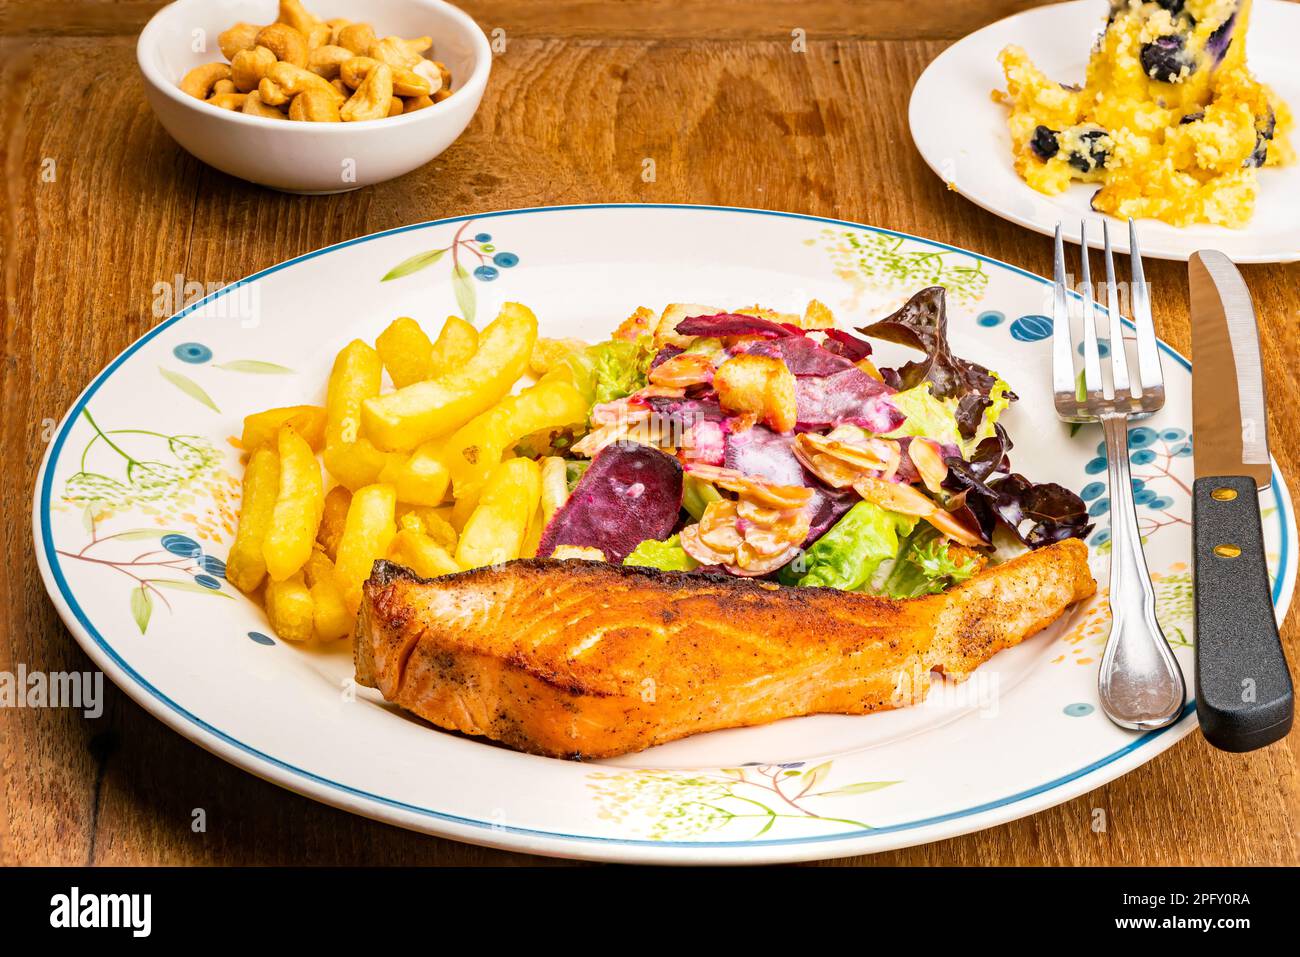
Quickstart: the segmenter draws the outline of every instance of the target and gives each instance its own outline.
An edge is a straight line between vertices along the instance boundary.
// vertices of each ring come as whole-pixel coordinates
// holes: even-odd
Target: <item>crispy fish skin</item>
[[[995,566],[940,595],[899,601],[819,588],[778,587],[746,579],[686,574],[584,561],[522,560],[425,581],[393,563],[377,562],[364,591],[355,642],[356,680],[439,727],[490,738],[521,751],[556,757],[591,758],[620,755],[704,731],[757,724],[814,713],[860,714],[907,705],[924,697],[934,669],[961,680],[998,652],[1040,631],[1072,604],[1095,593],[1084,543],[1069,539]]]

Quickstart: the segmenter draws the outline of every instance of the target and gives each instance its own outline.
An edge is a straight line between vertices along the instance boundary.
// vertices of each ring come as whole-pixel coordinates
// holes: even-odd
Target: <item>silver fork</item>
[[[1103,710],[1115,724],[1129,729],[1148,730],[1168,726],[1180,717],[1186,690],[1181,670],[1155,616],[1155,596],[1143,552],[1129,468],[1128,421],[1150,416],[1164,405],[1165,395],[1160,359],[1136,232],[1130,218],[1132,320],[1136,329],[1137,382],[1130,380],[1111,246],[1105,220],[1103,230],[1112,382],[1108,385],[1103,378],[1085,222],[1081,224],[1081,341],[1073,336],[1061,227],[1058,222],[1055,237],[1055,285],[1053,307],[1053,383],[1056,412],[1062,420],[1074,423],[1101,422],[1107,452],[1111,524],[1111,562],[1109,602],[1112,624],[1100,668],[1098,687]],[[1076,373],[1075,354],[1082,350],[1082,373]]]

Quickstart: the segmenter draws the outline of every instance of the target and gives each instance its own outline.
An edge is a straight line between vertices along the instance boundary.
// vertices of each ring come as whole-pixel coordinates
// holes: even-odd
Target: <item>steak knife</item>
[[[1232,261],[1221,252],[1206,250],[1194,253],[1189,260],[1193,370],[1193,447],[1195,474],[1193,512],[1196,692],[1198,720],[1206,740],[1222,750],[1240,752],[1257,749],[1285,736],[1293,724],[1293,689],[1276,622],[1265,556],[1258,492],[1271,484],[1263,376],[1255,314],[1246,284]]]

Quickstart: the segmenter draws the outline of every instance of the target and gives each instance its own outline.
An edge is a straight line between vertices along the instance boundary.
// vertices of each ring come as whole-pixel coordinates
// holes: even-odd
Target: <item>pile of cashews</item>
[[[427,36],[407,40],[396,36],[378,37],[371,24],[340,18],[322,20],[307,10],[299,0],[280,0],[277,21],[265,26],[240,22],[218,35],[220,49],[229,62],[211,62],[190,70],[180,82],[181,91],[217,107],[271,119],[324,122],[351,122],[380,119],[417,111],[451,96],[451,74],[444,64],[424,57],[434,41]]]

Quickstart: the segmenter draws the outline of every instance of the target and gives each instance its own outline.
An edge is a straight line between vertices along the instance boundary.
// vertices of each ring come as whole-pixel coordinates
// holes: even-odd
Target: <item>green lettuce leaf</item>
[[[645,335],[633,340],[609,340],[589,347],[586,351],[586,358],[590,364],[593,400],[596,405],[625,397],[645,387],[650,365],[657,351],[651,336]]]
[[[678,535],[674,535],[664,541],[650,540],[642,541],[624,561],[624,565],[648,567],[666,571],[691,571],[698,567],[698,563],[681,547]]]
[[[722,496],[712,484],[704,481],[695,476],[688,474],[684,477],[683,488],[683,507],[697,522],[701,519],[706,508],[713,501],[720,500]]]
[[[883,561],[898,555],[900,537],[912,532],[916,518],[888,511],[864,500],[855,505],[813,545],[801,557],[782,569],[779,580],[788,585],[830,587],[846,590],[858,590],[868,583]]]
[[[926,524],[907,539],[897,559],[876,591],[895,599],[903,599],[938,593],[971,577],[979,568],[978,562],[968,558],[956,559],[950,553],[948,543],[941,540],[936,530]]]
[[[887,435],[892,439],[906,436],[930,438],[940,443],[962,448],[963,443],[955,414],[957,406],[957,401],[941,399],[933,395],[930,382],[926,381],[909,389],[898,392],[888,398],[906,417],[904,423],[897,429]]]
[[[981,440],[993,435],[995,424],[1011,402],[1009,385],[994,372],[994,384],[989,395],[992,404],[985,410],[973,437],[967,440],[962,438],[957,418],[958,401],[954,399],[942,399],[933,395],[931,385],[928,381],[890,396],[890,400],[906,417],[904,423],[887,437],[894,438],[908,436],[928,438],[958,448],[965,458]]]
[[[963,454],[968,454],[982,440],[994,434],[994,427],[1000,416],[1011,404],[1011,391],[1008,383],[994,372],[995,383],[989,394],[992,405],[987,408],[973,438],[963,446]]]

